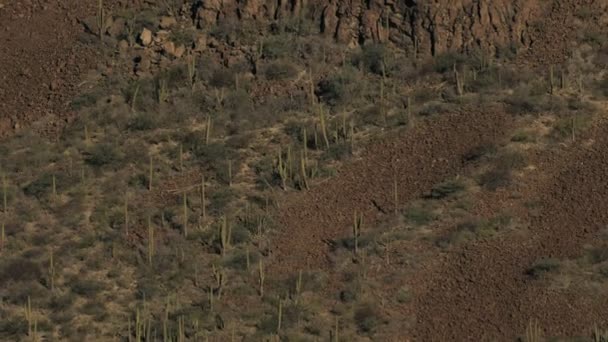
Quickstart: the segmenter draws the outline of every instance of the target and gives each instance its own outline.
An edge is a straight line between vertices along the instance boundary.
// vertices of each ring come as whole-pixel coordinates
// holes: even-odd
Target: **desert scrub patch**
[[[84,153],[84,158],[86,163],[91,166],[98,168],[111,165],[115,167],[120,167],[123,160],[123,156],[121,152],[117,146],[107,142],[103,143],[96,144],[88,149]]]
[[[292,79],[296,77],[298,73],[298,69],[294,63],[284,60],[278,60],[267,63],[263,68],[266,79],[276,81]]]
[[[430,198],[437,199],[442,199],[456,194],[465,190],[466,188],[463,179],[458,179],[447,180],[432,187],[430,194]]]
[[[482,186],[491,191],[494,191],[500,188],[508,186],[512,183],[512,171],[523,168],[527,163],[527,162],[523,154],[516,152],[506,152],[497,156],[493,162],[492,166],[478,177],[478,183]]]
[[[369,303],[363,303],[355,310],[353,318],[359,333],[369,335],[373,335],[378,329],[385,322],[379,310],[373,304]]]
[[[73,293],[83,296],[92,297],[98,294],[102,291],[106,289],[105,284],[99,281],[90,279],[84,279],[76,278],[69,284]]]
[[[537,279],[542,277],[548,273],[554,272],[560,269],[560,261],[556,259],[552,258],[543,258],[538,260],[533,264],[526,270],[526,274],[532,277]]]
[[[435,213],[435,209],[429,202],[425,201],[421,201],[416,203],[415,203],[409,207],[404,211],[403,215],[407,222],[415,226],[423,226],[429,224],[437,218],[437,214]]]
[[[352,61],[353,65],[357,66],[361,69],[382,76],[383,72],[387,73],[385,62],[388,54],[387,48],[381,44],[370,44],[363,46],[360,52],[352,57]]]
[[[278,59],[290,57],[293,55],[296,50],[296,41],[293,36],[284,34],[271,36],[267,39],[265,39],[262,45],[262,54],[263,58],[274,59]]]
[[[512,143],[513,142],[522,143],[531,143],[536,142],[536,137],[534,133],[523,130],[519,130],[515,132],[511,138]]]
[[[490,219],[473,220],[469,220],[462,222],[457,225],[455,230],[436,240],[437,245],[441,247],[446,248],[452,245],[458,245],[479,238],[486,238],[491,237],[502,230],[507,228],[512,224],[513,219],[510,215],[503,214]]]
[[[585,130],[591,125],[592,119],[592,115],[585,113],[574,113],[567,117],[562,117],[555,121],[553,128],[552,135],[556,139],[560,140],[573,137],[576,138],[576,135]]]
[[[5,284],[8,282],[19,282],[38,281],[42,276],[42,272],[40,266],[36,263],[28,259],[22,258],[15,258],[8,261],[2,268],[0,272],[0,284]]]

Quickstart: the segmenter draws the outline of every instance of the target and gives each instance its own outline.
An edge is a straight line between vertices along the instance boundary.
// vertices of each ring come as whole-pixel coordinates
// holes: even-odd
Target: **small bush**
[[[511,141],[515,142],[524,143],[534,142],[536,141],[535,137],[530,133],[522,130],[518,130],[511,138]]]
[[[425,225],[435,220],[435,215],[431,209],[418,205],[419,206],[414,206],[407,209],[405,213],[405,217],[407,221],[417,226]]]
[[[155,129],[159,124],[159,118],[158,114],[150,112],[143,113],[138,113],[130,119],[127,125],[127,129],[134,131],[143,131]]]
[[[552,135],[558,139],[562,139],[572,137],[573,132],[575,136],[581,131],[586,129],[591,123],[591,115],[585,114],[579,114],[571,117],[567,117],[558,119],[554,124]]]
[[[436,199],[441,199],[452,195],[464,190],[466,185],[460,180],[457,179],[453,180],[449,180],[441,183],[433,187],[431,191],[430,197]]]
[[[235,74],[231,70],[224,68],[220,68],[215,70],[214,70],[209,81],[210,85],[216,88],[229,88],[234,87],[235,81]]]
[[[94,296],[105,289],[104,284],[98,281],[85,279],[76,279],[71,285],[71,291],[79,295],[90,297]]]
[[[85,162],[90,165],[96,167],[100,167],[120,162],[122,159],[121,153],[117,147],[109,143],[100,143],[87,150],[85,153]]]
[[[362,333],[371,335],[374,334],[378,327],[382,322],[381,316],[377,310],[370,304],[364,304],[355,310],[354,317],[355,323],[359,332]]]
[[[434,69],[437,73],[441,73],[441,74],[452,71],[455,64],[457,67],[468,61],[468,58],[464,55],[459,53],[453,52],[449,52],[437,56],[434,60]]]
[[[463,160],[466,162],[470,162],[477,161],[485,157],[494,155],[497,151],[497,146],[491,143],[489,144],[481,144],[474,147],[467,152],[463,156]]]
[[[38,264],[26,259],[18,258],[11,261],[5,266],[4,266],[0,275],[0,284],[5,284],[10,281],[15,282],[19,282],[36,281],[40,279],[42,275],[40,267]]]
[[[289,62],[285,61],[274,61],[266,65],[264,69],[264,73],[265,77],[269,80],[282,80],[293,79],[298,74],[298,70],[295,65]]]
[[[354,56],[353,61],[354,66],[361,66],[366,70],[375,74],[382,75],[385,61],[387,53],[385,46],[380,44],[372,44],[363,46],[362,51],[358,55]]]
[[[544,258],[534,263],[531,267],[526,270],[526,274],[535,278],[541,278],[544,274],[558,270],[560,267],[560,263],[558,260],[551,258]]]
[[[499,188],[508,186],[512,180],[512,170],[519,169],[526,165],[526,160],[522,154],[514,152],[506,153],[499,156],[492,167],[481,175],[479,178],[479,184],[483,186],[489,190],[494,191]]]
[[[280,35],[276,36],[273,36],[263,42],[262,53],[264,58],[273,59],[277,59],[284,58],[288,57],[293,54],[295,50],[294,37],[287,35]]]

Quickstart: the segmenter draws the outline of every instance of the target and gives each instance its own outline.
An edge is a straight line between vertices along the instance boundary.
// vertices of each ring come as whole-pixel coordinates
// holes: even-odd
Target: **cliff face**
[[[313,21],[324,35],[351,46],[373,42],[389,41],[399,47],[422,54],[435,54],[450,50],[466,50],[476,48],[491,49],[512,44],[530,46],[533,40],[530,34],[531,26],[547,8],[541,8],[545,2],[534,0],[200,0],[194,7],[194,14],[199,26],[207,27],[230,20],[259,20],[271,21],[300,16]]]

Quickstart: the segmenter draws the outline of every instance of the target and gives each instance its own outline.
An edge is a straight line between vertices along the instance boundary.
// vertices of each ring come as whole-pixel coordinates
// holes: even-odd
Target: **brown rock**
[[[167,41],[162,44],[162,50],[165,55],[169,55],[173,56],[175,53],[176,47],[175,49],[175,44],[171,41]]]
[[[181,58],[184,54],[186,50],[184,45],[182,44],[181,44],[175,48],[173,55],[177,58]]]
[[[163,16],[160,20],[159,27],[162,29],[168,29],[177,24],[177,20],[173,17],[167,16]]]
[[[129,44],[126,40],[122,40],[118,42],[118,47],[121,52],[124,52],[128,50],[129,48]]]
[[[143,46],[148,46],[151,44],[152,40],[152,32],[148,29],[146,28],[145,27],[139,37],[141,42]]]
[[[204,50],[207,45],[207,39],[206,35],[199,35],[196,39],[194,43],[194,47],[195,51],[200,51]]]

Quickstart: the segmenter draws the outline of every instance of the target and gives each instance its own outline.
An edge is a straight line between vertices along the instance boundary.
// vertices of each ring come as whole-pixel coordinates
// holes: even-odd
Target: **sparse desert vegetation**
[[[605,170],[606,46],[600,26],[606,7],[577,1],[530,3],[528,8],[516,12],[514,5],[496,2],[477,11],[469,0],[450,18],[428,18],[441,5],[412,2],[356,4],[323,1],[280,3],[226,1],[221,7],[205,1],[94,1],[68,8],[18,0],[0,3],[0,22],[8,23],[0,38],[11,44],[0,48],[0,61],[6,84],[1,86],[0,150],[0,339],[10,341],[116,340],[125,341],[341,341],[462,340],[476,334],[483,340],[605,339],[608,262],[605,243]],[[497,23],[485,31],[487,14],[509,12],[514,24]],[[50,34],[42,23],[56,26],[65,42],[37,40]],[[7,52],[20,46],[19,59],[33,51],[30,67]],[[33,20],[29,44],[18,34]],[[417,32],[418,27],[433,27],[430,38]],[[446,27],[469,27],[458,35]],[[463,17],[467,25],[450,22]]]

